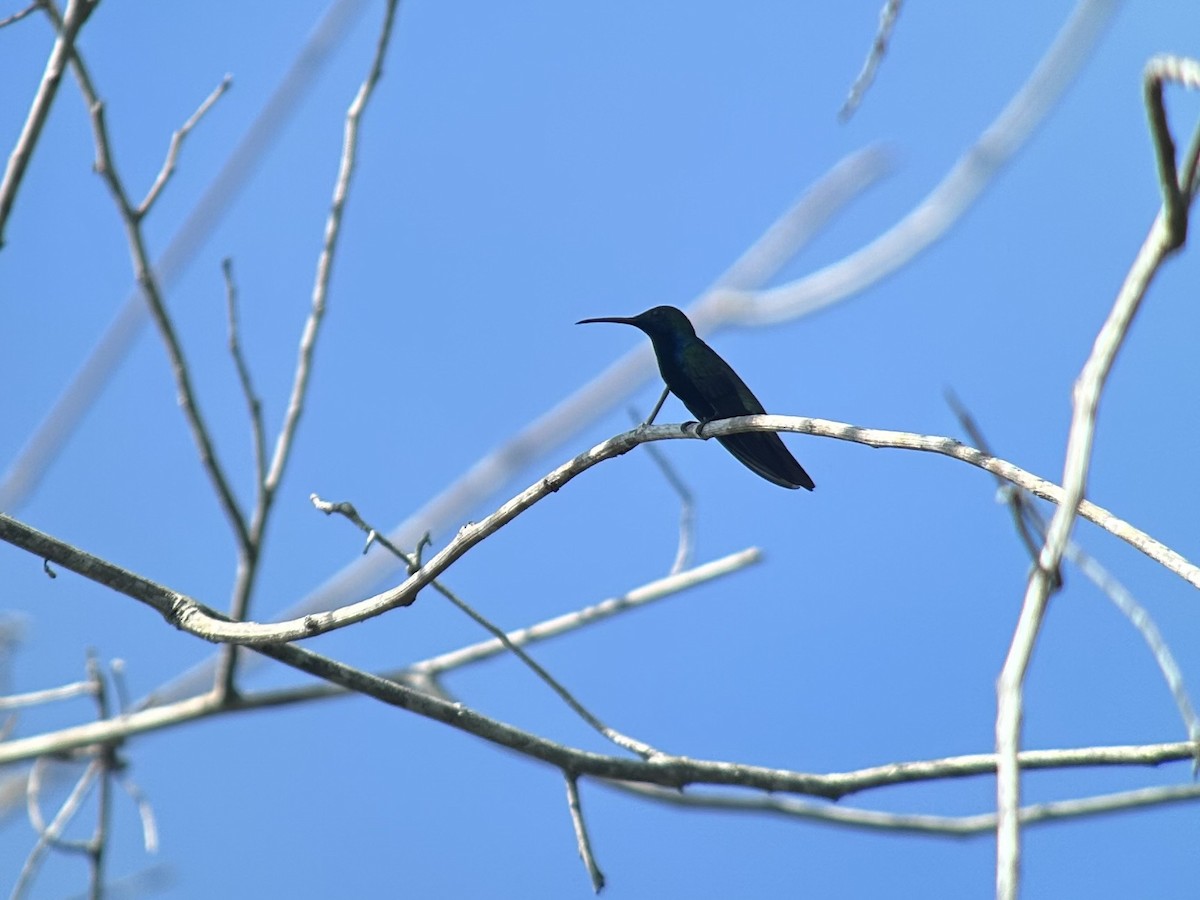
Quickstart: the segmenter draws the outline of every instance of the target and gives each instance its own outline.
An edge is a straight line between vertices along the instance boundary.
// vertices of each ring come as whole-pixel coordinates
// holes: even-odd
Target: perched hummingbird
[[[659,306],[632,317],[585,318],[576,324],[608,322],[635,326],[648,335],[652,342],[660,372],[669,391],[674,393],[703,426],[711,421],[739,416],[766,414],[763,406],[733,369],[706,343],[698,337],[691,323],[683,312],[672,306]],[[718,441],[742,463],[765,479],[788,489],[804,488],[811,491],[816,485],[788,450],[778,434],[771,432],[749,432],[717,437]]]

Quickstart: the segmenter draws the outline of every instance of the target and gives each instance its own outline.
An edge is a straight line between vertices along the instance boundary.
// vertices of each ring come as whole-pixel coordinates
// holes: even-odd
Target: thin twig
[[[997,682],[996,746],[999,760],[997,776],[997,848],[996,889],[999,900],[1015,900],[1019,886],[1020,854],[1020,770],[1017,764],[1023,717],[1023,685],[1054,582],[1054,575],[1064,554],[1087,482],[1100,397],[1116,357],[1154,277],[1164,261],[1180,247],[1183,238],[1171,200],[1174,184],[1164,191],[1164,203],[1132,265],[1074,386],[1073,409],[1066,450],[1063,477],[1063,500],[1052,517],[1036,566],[1031,573],[1010,647]],[[1185,171],[1193,172],[1198,160],[1194,157],[1185,164]],[[1190,205],[1193,196],[1189,191],[1185,205]]]
[[[558,636],[618,614],[664,598],[696,585],[736,571],[761,561],[762,555],[758,548],[750,548],[691,569],[656,580],[623,595],[507,634],[509,643],[523,646]],[[486,660],[504,652],[506,645],[494,639],[458,649],[406,667],[402,672],[424,677],[433,677]]]
[[[666,456],[652,444],[646,444],[646,450],[668,484],[678,495],[680,503],[679,535],[675,557],[669,570],[669,574],[676,574],[690,566],[694,546],[695,524],[695,508],[694,495]],[[628,411],[635,425],[642,422],[635,409],[631,407]],[[650,417],[644,421],[651,423],[668,391],[664,391],[658,405]]]
[[[0,21],[0,28],[2,28],[15,24],[38,10],[43,4],[44,0],[34,0],[27,7],[8,16]]]
[[[98,749],[96,760],[100,767],[98,778],[98,795],[95,826],[92,837],[85,843],[89,864],[89,884],[91,897],[97,900],[102,896],[105,880],[105,860],[110,829],[112,798],[112,781],[120,767],[114,744],[105,744]],[[87,662],[87,672],[94,685],[93,693],[97,708],[97,719],[103,721],[110,718],[110,706],[107,693],[107,686],[97,658],[93,652],[89,652]]]
[[[996,813],[963,816],[950,816],[887,812],[812,801],[794,797],[723,795],[694,792],[686,793],[649,785],[619,783],[605,780],[601,782],[609,787],[647,799],[686,808],[727,812],[766,813],[865,830],[963,838],[995,833]],[[1035,825],[1070,819],[1076,819],[1184,802],[1200,800],[1200,784],[1183,784],[1145,788],[1110,794],[1024,806],[1019,813],[1023,825]]]
[[[848,96],[838,114],[839,120],[845,122],[854,114],[866,93],[873,83],[877,69],[889,46],[893,30],[902,5],[902,0],[886,0],[879,16],[879,22],[872,46],[864,63],[849,92]]]
[[[159,845],[158,833],[156,821],[152,806],[147,795],[127,774],[123,774],[118,779],[119,783],[137,807],[143,831],[143,845],[146,853],[156,853]]]
[[[803,316],[846,299],[894,272],[941,239],[969,209],[1013,157],[1023,147],[1069,87],[1120,6],[1119,0],[1080,0],[1065,23],[1024,84],[976,141],[955,163],[933,190],[898,222],[861,249],[816,272],[768,290],[712,298],[712,308],[693,307],[687,311],[699,330],[716,321],[747,327],[766,325]]]
[[[566,783],[568,806],[570,812],[579,854],[587,869],[594,892],[599,894],[605,886],[605,878],[596,861],[592,848],[588,831],[581,806],[577,777],[565,772],[564,777]]]
[[[4,244],[5,227],[16,200],[23,178],[55,99],[66,67],[74,52],[74,47],[79,31],[97,5],[98,0],[68,0],[65,16],[60,21],[57,16],[52,16],[58,33],[28,115],[8,161],[0,187],[0,249]],[[9,24],[22,18],[36,8],[47,8],[47,0],[38,0],[28,8],[8,18],[3,24]]]
[[[1200,723],[1184,682],[1182,671],[1167,643],[1150,614],[1135,598],[1129,590],[1098,561],[1073,542],[1069,541],[1064,554],[1120,610],[1137,630],[1149,648],[1171,693],[1190,739],[1200,742]]]
[[[232,85],[232,76],[227,74],[222,81],[201,104],[192,115],[172,136],[164,163],[154,182],[144,198],[134,211],[136,218],[141,219],[147,215],[176,169],[178,158],[183,142],[194,127]]]
[[[248,364],[243,354],[240,340],[237,301],[237,289],[233,274],[233,265],[230,257],[222,260],[222,271],[225,284],[228,331],[228,348],[232,357],[248,412],[251,430],[256,492],[256,505],[262,504],[262,489],[265,479],[266,466],[265,453],[265,430],[261,400],[254,387]]]
[[[89,681],[81,681],[58,687],[0,697],[0,710],[14,709],[68,699],[91,694],[95,686]]]

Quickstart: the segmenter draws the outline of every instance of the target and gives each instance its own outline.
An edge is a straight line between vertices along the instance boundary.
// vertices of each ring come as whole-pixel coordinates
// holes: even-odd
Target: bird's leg
[[[659,399],[646,420],[638,427],[643,428],[651,425],[664,404],[670,392],[669,387],[665,387]]]

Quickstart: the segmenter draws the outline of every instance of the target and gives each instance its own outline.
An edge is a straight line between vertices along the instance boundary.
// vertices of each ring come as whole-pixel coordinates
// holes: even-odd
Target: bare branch
[[[262,504],[261,494],[266,472],[265,447],[265,432],[261,400],[254,388],[249,368],[242,351],[239,334],[237,306],[237,290],[233,275],[232,259],[227,258],[222,261],[222,268],[225,284],[228,327],[228,347],[236,369],[243,395],[248,408],[252,439],[256,491],[258,495],[257,503]]]
[[[839,119],[845,122],[854,114],[866,93],[873,83],[877,69],[888,48],[894,27],[902,5],[902,0],[886,0],[879,17],[879,24],[872,46],[864,63],[850,90],[849,94],[838,114]]]
[[[44,0],[33,0],[30,5],[8,16],[0,21],[0,28],[2,28],[15,24],[35,12],[42,7]]]
[[[397,587],[337,609],[271,624],[233,622],[201,603],[80,550],[0,513],[0,540],[6,541],[152,606],[172,624],[205,640],[254,646],[307,638],[359,622],[412,602],[419,593],[466,552],[586,470],[607,459],[624,454],[642,442],[698,437],[693,427],[685,430],[674,424],[638,428],[606,440],[556,468],[481,521],[465,525],[446,547]],[[1060,488],[1017,467],[950,438],[862,428],[844,423],[806,418],[764,415],[739,417],[706,424],[704,438],[751,431],[783,431],[820,435],[867,445],[933,452],[954,458],[999,475],[1039,497],[1061,504],[1064,493]],[[1176,552],[1097,505],[1084,501],[1077,503],[1078,513],[1146,554],[1193,585],[1200,588],[1200,569]]]
[[[761,552],[757,547],[749,549],[658,580],[633,590],[624,595],[508,634],[509,642],[518,645],[533,643],[563,634],[612,616],[664,598],[708,580],[738,571],[746,566],[761,561]],[[498,640],[490,640],[459,649],[413,665],[404,670],[420,676],[435,676],[488,659],[504,651],[504,646]]]
[[[175,170],[183,141],[200,120],[232,85],[232,76],[227,74],[222,81],[201,104],[189,119],[172,136],[165,161],[153,184],[143,200],[135,209],[135,215],[139,220],[148,214]]]
[[[60,22],[54,17],[58,33],[28,115],[7,164],[0,186],[0,249],[4,244],[4,232],[26,170],[55,99],[65,69],[74,52],[74,47],[79,31],[97,5],[97,0],[68,0],[65,15]],[[36,0],[30,7],[6,19],[0,26],[10,24],[24,17],[37,8],[46,7],[46,0]]]
[[[679,533],[676,554],[668,574],[676,574],[690,566],[694,545],[695,523],[695,508],[694,495],[666,456],[652,444],[646,444],[646,451],[660,471],[669,485],[678,495],[680,502],[680,512]],[[631,419],[635,425],[644,421],[648,424],[653,421],[669,393],[669,388],[663,392],[657,405],[648,418],[643,420],[632,406],[628,411]]]
[[[27,783],[27,807],[31,823],[38,834],[38,839],[27,858],[18,877],[11,896],[17,898],[23,896],[28,889],[47,850],[52,847],[69,852],[86,852],[86,845],[78,842],[66,841],[60,837],[64,829],[78,811],[96,778],[102,776],[102,767],[98,760],[93,760],[85,769],[52,821],[47,824],[41,814],[40,804],[41,769],[45,762],[41,758],[35,762]]]
[[[579,853],[587,869],[594,892],[599,894],[605,885],[605,878],[595,859],[581,806],[577,778],[570,774],[565,774],[568,803]]]
[[[1137,630],[1149,648],[1171,692],[1189,737],[1194,741],[1200,740],[1200,723],[1184,682],[1182,672],[1163,636],[1151,616],[1127,588],[1098,561],[1073,542],[1069,541],[1064,553],[1109,599],[1126,617]]]
[[[1080,0],[1066,23],[1019,91],[928,196],[892,227],[863,248],[828,267],[784,285],[754,294],[717,296],[687,312],[697,327],[721,321],[745,326],[769,324],[806,315],[847,298],[902,267],[941,238],[958,221],[1030,137],[1069,86],[1120,5],[1116,0]]]
[[[156,853],[159,845],[157,825],[152,806],[146,794],[127,774],[123,774],[118,780],[122,787],[137,807],[143,830],[143,845],[146,853]]]
[[[96,823],[92,837],[83,844],[89,863],[90,895],[96,899],[102,896],[104,883],[105,862],[111,818],[112,796],[112,781],[115,771],[120,768],[115,751],[115,745],[107,744],[98,748],[95,762],[99,765]],[[97,708],[97,718],[102,721],[110,718],[110,706],[107,693],[107,686],[98,660],[93,652],[89,651],[87,662],[88,675],[94,686],[93,694]]]
[[[811,801],[793,797],[724,795],[691,792],[685,793],[655,786],[604,781],[607,786],[654,801],[687,808],[733,812],[766,813],[873,831],[935,835],[958,838],[994,833],[997,816],[993,813],[969,816],[950,816],[886,812]],[[1032,805],[1020,808],[1022,825],[1042,824],[1060,820],[1082,818],[1184,802],[1200,800],[1200,785],[1185,784],[1140,789],[1111,794]]]
[[[1187,180],[1181,181],[1176,170],[1175,145],[1170,132],[1163,100],[1163,82],[1169,80],[1191,89],[1200,89],[1200,63],[1192,59],[1161,55],[1153,58],[1146,65],[1144,76],[1144,93],[1151,134],[1154,141],[1157,165],[1164,202],[1164,218],[1173,248],[1181,247],[1186,240],[1190,198],[1184,195],[1192,193]]]
[[[1099,588],[1139,632],[1150,649],[1176,702],[1189,737],[1200,741],[1200,725],[1183,680],[1182,672],[1164,638],[1150,615],[1136,600],[1130,591],[1098,561],[1074,542],[1069,540],[1064,554],[1095,586]],[[1046,533],[1046,523],[1027,495],[1007,484],[997,476],[1020,536],[1035,564]],[[977,424],[955,395],[949,392],[947,398],[971,440],[985,452],[992,453]],[[1062,579],[1059,573],[1053,588],[1061,587]]]
[[[58,687],[0,697],[0,710],[6,710],[38,705],[51,702],[89,695],[94,691],[94,684],[89,681],[80,681]]]

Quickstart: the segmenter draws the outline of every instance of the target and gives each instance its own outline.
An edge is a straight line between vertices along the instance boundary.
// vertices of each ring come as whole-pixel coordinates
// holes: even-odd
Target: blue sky
[[[308,407],[277,506],[253,617],[276,617],[359,557],[358,532],[311,509],[309,493],[352,502],[379,527],[400,523],[481,457],[644,340],[632,330],[574,327],[576,319],[690,303],[812,183],[847,153],[882,141],[896,170],[850,206],[771,283],[779,285],[842,258],[887,229],[926,195],[1019,88],[1072,9],[1072,3],[907,5],[875,86],[847,125],[836,114],[873,37],[879,4],[442,4],[405,4],[381,83],[368,111]],[[657,605],[537,647],[533,655],[611,725],[672,753],[821,772],[991,750],[995,691],[1029,565],[989,475],[944,458],[791,435],[787,441],[819,487],[801,496],[754,478],[711,441],[659,444],[696,495],[696,562],[759,545],[765,563]],[[1063,102],[953,231],[904,268],[847,301],[807,319],[710,336],[771,412],[962,437],[943,393],[952,388],[970,408],[999,455],[1052,481],[1060,478],[1073,381],[1160,203],[1140,84],[1144,62],[1156,52],[1197,53],[1200,6],[1181,1],[1122,6]],[[174,895],[588,896],[558,772],[363,698],[208,721],[134,740],[124,750],[160,821],[161,853],[146,858],[132,805],[117,802],[110,870],[114,879],[162,864]],[[250,181],[168,295],[216,441],[244,498],[250,495],[250,445],[244,407],[227,353],[221,259],[232,257],[241,296],[242,337],[272,432],[283,412],[340,150],[343,114],[367,67],[381,10],[367,3]],[[583,802],[609,897],[989,896],[994,840],[895,836],[786,820],[661,808],[583,781]],[[152,183],[172,133],[228,72],[235,85],[187,140],[178,171],[145,226],[152,249],[161,252],[252,122],[326,8],[322,2],[220,9],[144,2],[100,5],[80,41],[107,107],[120,172],[138,196]],[[217,607],[226,602],[234,575],[234,547],[180,415],[161,342],[144,333],[31,498],[7,513]],[[128,252],[112,203],[94,173],[87,112],[66,80],[0,251],[0,469],[13,459],[132,288]],[[624,592],[666,573],[674,556],[678,501],[641,450],[591,470],[459,562],[445,581],[502,627],[520,627]],[[1102,405],[1089,497],[1194,559],[1197,546],[1197,254],[1189,247],[1161,272],[1118,360]],[[1054,599],[1029,677],[1025,746],[1043,748],[1183,740],[1187,733],[1142,638],[1080,574],[1067,570],[1067,589]],[[86,648],[125,662],[130,693],[142,696],[211,653],[139,604],[68,575],[46,580],[39,560],[0,548],[0,606],[25,616],[25,641],[10,665],[10,689],[31,691],[80,677]],[[1194,889],[1194,840],[1200,814],[1194,804],[1039,827],[1026,832],[1025,896],[1188,897]],[[314,641],[313,648],[367,668],[396,667],[485,637],[471,622],[429,592],[414,607]],[[1086,523],[1075,534],[1150,609],[1194,688],[1200,676],[1200,606],[1188,584]],[[606,747],[517,662],[505,657],[448,678],[462,702],[538,733],[600,751]],[[37,16],[0,32],[0,145],[13,146],[53,38]],[[995,802],[992,778],[868,792],[843,803],[898,812],[982,814]],[[1186,763],[1157,768],[1039,773],[1024,780],[1030,803],[1190,780]],[[623,402],[557,442],[464,518],[479,519],[554,466],[629,425]],[[3,823],[0,881],[11,883],[34,839],[21,813]],[[33,896],[63,896],[84,886],[82,863],[52,859]],[[93,710],[82,700],[22,716],[20,735],[89,719]],[[1167,91],[1177,142],[1184,146],[1200,112],[1196,96]],[[246,689],[300,683],[298,674],[261,668]],[[653,378],[627,400],[648,410],[661,388]],[[673,399],[658,421],[689,418]],[[434,531],[435,548],[452,539],[457,523]]]

